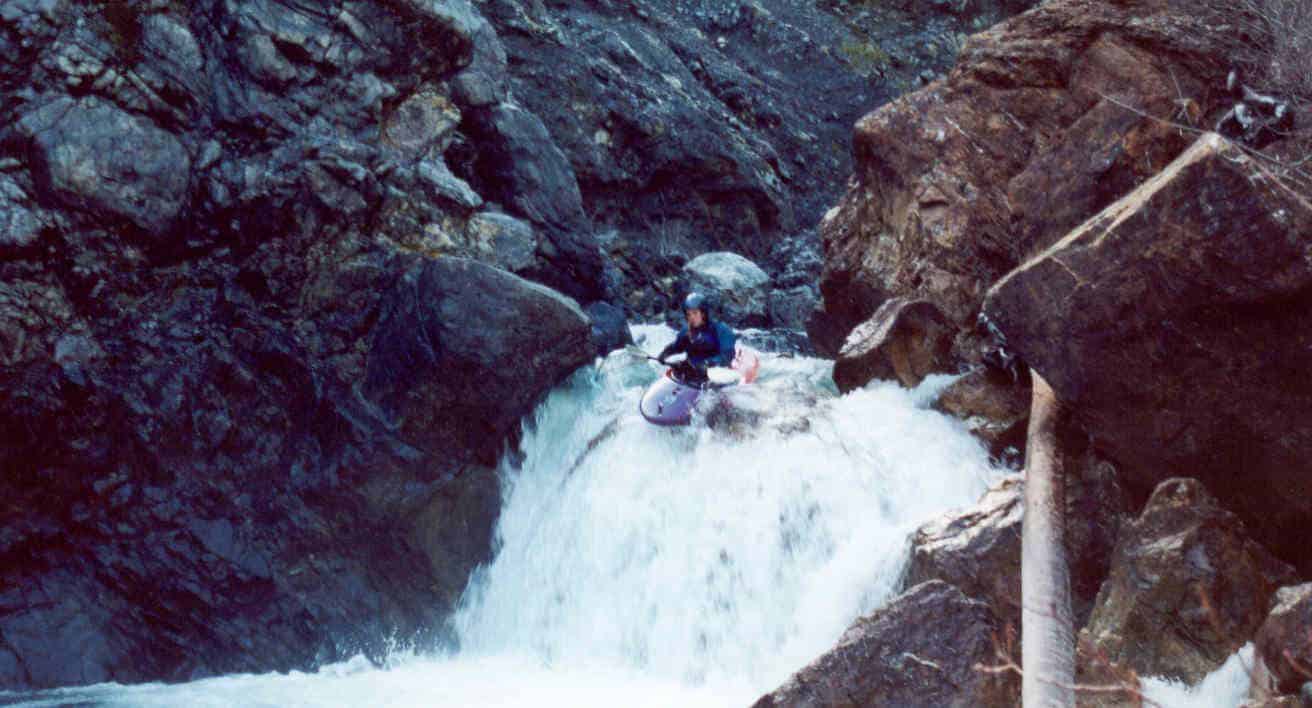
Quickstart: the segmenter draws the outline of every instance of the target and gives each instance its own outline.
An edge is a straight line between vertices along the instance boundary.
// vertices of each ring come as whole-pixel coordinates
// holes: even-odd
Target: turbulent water
[[[948,379],[934,376],[914,392],[881,383],[840,397],[829,382],[830,363],[802,358],[764,357],[760,381],[705,398],[692,427],[665,430],[646,423],[636,411],[640,392],[660,373],[655,365],[618,353],[581,372],[551,394],[526,424],[521,452],[503,463],[504,502],[494,561],[472,578],[455,620],[462,648],[451,657],[396,656],[381,669],[359,659],[308,673],[227,676],[180,685],[96,686],[26,696],[35,706],[80,702],[125,705],[303,706],[746,705],[831,646],[853,619],[889,599],[906,561],[908,532],[934,515],[975,502],[998,471],[990,467],[982,447],[957,423],[928,408]],[[645,346],[654,352],[671,337],[664,327],[637,327]]]

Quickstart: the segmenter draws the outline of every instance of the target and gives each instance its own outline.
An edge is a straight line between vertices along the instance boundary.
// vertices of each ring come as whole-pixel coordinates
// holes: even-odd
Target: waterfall
[[[126,705],[615,705],[743,705],[768,691],[830,647],[855,618],[883,604],[896,590],[907,559],[907,537],[921,523],[948,510],[973,504],[996,475],[983,448],[960,424],[929,407],[951,377],[933,376],[914,391],[881,382],[840,397],[830,381],[831,361],[766,355],[759,382],[706,395],[691,427],[668,429],[650,425],[636,411],[641,391],[660,374],[659,366],[618,352],[578,372],[549,395],[526,422],[520,452],[502,462],[503,505],[493,562],[474,574],[454,619],[461,649],[451,656],[398,656],[380,669],[361,659],[306,673],[226,676],[174,686],[103,686],[39,693],[52,704],[74,700]],[[657,351],[672,335],[662,326],[637,326],[635,331],[648,351]]]

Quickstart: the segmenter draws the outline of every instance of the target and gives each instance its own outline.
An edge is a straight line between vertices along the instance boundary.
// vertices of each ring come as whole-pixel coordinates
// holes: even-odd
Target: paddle
[[[642,348],[633,344],[625,346],[625,352],[630,355],[640,358],[659,361],[658,357],[653,356],[649,354]]]

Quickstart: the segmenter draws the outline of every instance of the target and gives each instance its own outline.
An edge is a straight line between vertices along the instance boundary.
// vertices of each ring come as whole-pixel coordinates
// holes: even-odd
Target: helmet
[[[695,292],[691,292],[685,298],[683,304],[683,310],[686,311],[696,309],[706,313],[708,309],[708,301],[706,297],[699,293]]]

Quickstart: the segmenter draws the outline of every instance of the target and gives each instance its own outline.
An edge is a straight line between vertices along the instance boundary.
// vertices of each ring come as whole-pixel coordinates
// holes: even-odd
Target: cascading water
[[[936,376],[914,391],[879,383],[839,398],[829,382],[830,364],[818,360],[767,357],[760,382],[707,397],[693,426],[667,430],[647,424],[636,411],[641,389],[658,375],[658,366],[618,353],[577,374],[550,395],[527,423],[520,456],[503,464],[504,501],[494,562],[474,575],[455,619],[462,649],[450,657],[397,657],[384,669],[360,659],[306,674],[219,677],[176,686],[95,686],[26,696],[38,706],[78,701],[126,705],[630,705],[745,705],[829,648],[853,619],[883,603],[896,588],[907,554],[907,535],[920,523],[946,510],[974,503],[997,472],[961,425],[929,409],[929,404],[948,379]],[[653,352],[670,338],[668,329],[643,326],[634,329]]]

